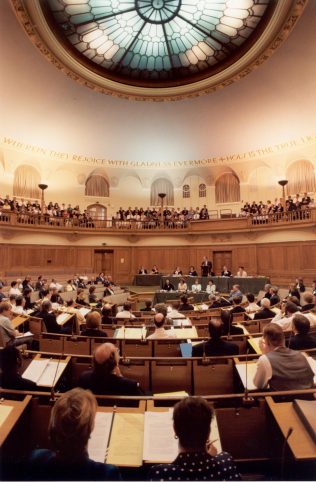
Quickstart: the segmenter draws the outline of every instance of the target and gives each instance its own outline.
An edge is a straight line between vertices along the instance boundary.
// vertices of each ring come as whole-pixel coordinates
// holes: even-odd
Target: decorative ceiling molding
[[[119,83],[104,77],[88,68],[77,60],[72,53],[59,42],[47,22],[40,5],[40,0],[34,0],[27,2],[20,0],[11,0],[11,4],[18,19],[32,42],[53,65],[63,72],[71,79],[97,92],[127,99],[139,100],[164,101],[180,100],[185,98],[199,96],[210,93],[230,85],[246,76],[268,59],[288,36],[302,14],[308,0],[284,0],[275,2],[275,8],[271,17],[260,36],[243,56],[227,67],[211,76],[201,80],[184,85],[173,87],[165,87],[151,88]]]

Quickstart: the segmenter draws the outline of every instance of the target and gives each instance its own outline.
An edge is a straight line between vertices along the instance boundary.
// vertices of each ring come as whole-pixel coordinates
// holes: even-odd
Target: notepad
[[[252,362],[248,362],[247,365],[247,369],[246,367],[246,363],[236,363],[235,366],[237,370],[241,380],[245,388],[247,387],[248,390],[257,390],[257,387],[254,385],[253,380],[257,370],[257,363]],[[247,383],[246,380],[246,369],[247,371]]]
[[[175,328],[174,333],[178,339],[191,339],[198,338],[198,336],[197,331],[195,326],[194,326],[190,328],[182,328],[176,329]]]
[[[252,337],[248,339],[248,342],[252,347],[257,354],[262,354],[262,349],[261,351],[260,345],[259,343],[262,337]]]
[[[186,319],[174,319],[172,320],[174,328],[175,327],[181,327],[192,326],[192,323],[190,319],[188,318],[184,318]]]
[[[81,315],[84,316],[90,312],[91,310],[85,307],[83,307],[78,310]]]
[[[4,405],[0,405],[0,428],[2,425],[6,420],[13,409],[13,407],[11,406]]]
[[[122,327],[119,328],[115,330],[114,336],[115,338],[124,339],[132,339],[141,340],[146,338],[147,330],[143,328],[126,328],[122,326]]]
[[[30,380],[35,382],[39,386],[51,387],[56,384],[67,365],[66,361],[50,360],[52,359],[43,359],[33,360],[28,367],[23,373],[22,378]]]
[[[143,462],[143,451],[144,429],[144,413],[123,413],[117,412],[114,417],[108,454],[106,461],[108,463],[121,466],[136,467],[140,467]]]
[[[69,313],[62,313],[57,316],[56,320],[59,325],[63,325],[67,320],[69,317]]]

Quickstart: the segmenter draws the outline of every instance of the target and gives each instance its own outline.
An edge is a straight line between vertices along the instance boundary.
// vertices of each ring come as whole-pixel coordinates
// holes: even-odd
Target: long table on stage
[[[161,274],[139,274],[134,276],[133,285],[140,286],[157,286],[161,284],[161,280],[162,276]]]
[[[216,291],[224,293],[228,293],[231,289],[234,284],[239,284],[242,292],[245,293],[250,292],[255,294],[264,288],[265,284],[269,283],[269,278],[265,277],[249,277],[245,278],[235,277],[198,277],[186,276],[180,277],[182,276],[161,276],[161,282],[160,286],[162,287],[167,279],[169,279],[170,283],[173,284],[175,289],[177,289],[180,279],[183,278],[187,284],[189,292],[191,289],[191,287],[194,283],[196,279],[198,279],[203,291],[205,291],[209,280],[212,280],[216,287]]]
[[[166,303],[166,301],[179,299],[180,301],[180,298],[184,293],[177,291],[172,291],[168,292],[164,291],[162,292],[156,292],[154,296],[153,303],[154,305],[158,303]],[[207,301],[209,295],[205,291],[203,292],[196,293],[190,292],[186,292],[186,294],[189,298],[193,298],[193,303],[200,303],[204,301]]]

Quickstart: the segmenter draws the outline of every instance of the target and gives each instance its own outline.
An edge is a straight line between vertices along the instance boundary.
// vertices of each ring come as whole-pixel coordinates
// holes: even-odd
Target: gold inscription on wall
[[[157,168],[161,167],[166,168],[182,168],[211,166],[257,159],[302,147],[316,144],[316,134],[312,134],[294,140],[238,154],[229,154],[224,156],[198,160],[162,161],[137,161],[115,160],[85,156],[86,155],[72,154],[53,150],[21,142],[11,138],[4,137],[1,143],[3,148],[10,149],[21,152],[30,153],[40,158],[44,157],[55,160],[65,161],[93,166],[99,166],[115,168],[122,168],[126,167],[135,168]]]

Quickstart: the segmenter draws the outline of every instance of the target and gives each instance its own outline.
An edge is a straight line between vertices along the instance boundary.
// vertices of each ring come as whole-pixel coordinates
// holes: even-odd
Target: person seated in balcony
[[[21,352],[16,346],[12,345],[8,345],[0,351],[0,364],[1,368],[0,379],[0,386],[3,388],[15,390],[38,390],[37,384],[29,379],[22,378],[19,372],[22,365],[22,361]]]
[[[132,308],[131,303],[127,302],[126,301],[123,305],[123,310],[118,312],[116,315],[116,319],[117,318],[135,319],[135,315],[131,313]]]
[[[296,313],[293,318],[292,322],[293,326],[293,330],[295,335],[290,337],[288,345],[290,349],[297,350],[303,350],[316,348],[316,336],[314,336],[309,333],[310,329],[310,322],[308,318],[302,314]]]
[[[165,291],[173,291],[175,290],[174,285],[169,281],[171,280],[167,279],[166,280],[164,284],[162,289]]]
[[[181,278],[178,284],[178,291],[181,292],[186,292],[188,288],[187,285],[187,284],[184,279],[185,278]]]
[[[182,274],[182,271],[179,266],[177,266],[174,271],[173,274],[175,276],[182,276],[183,272]]]
[[[86,315],[86,327],[81,331],[81,335],[83,336],[102,337],[107,337],[107,336],[106,332],[101,329],[101,314],[97,311],[92,311]]]
[[[237,274],[236,272],[236,277],[239,277],[244,278],[248,276],[248,275],[243,266],[240,266],[238,269]]]
[[[142,265],[139,269],[138,274],[147,274],[147,269],[143,266]]]
[[[161,313],[156,313],[154,316],[154,320],[155,330],[152,334],[147,337],[147,339],[176,339],[176,335],[174,330],[172,329],[167,330],[165,329],[166,321],[166,317]]]
[[[94,428],[97,409],[97,403],[95,397],[88,391],[79,388],[75,388],[59,396],[52,409],[48,429],[51,449],[37,449],[33,451],[25,467],[25,471],[28,475],[28,480],[50,480],[54,481],[63,480],[122,480],[117,466],[94,461],[88,457],[88,443]]]
[[[312,292],[306,291],[303,295],[303,301],[302,312],[304,312],[309,311],[315,307],[314,298]]]
[[[149,274],[159,274],[159,269],[158,271],[157,265],[153,265],[152,270],[151,268],[151,273]]]
[[[254,320],[259,320],[273,318],[276,316],[275,312],[270,309],[271,303],[270,299],[264,298],[261,301],[261,308],[256,312],[254,316]]]
[[[212,280],[209,280],[207,284],[206,289],[207,294],[215,294],[216,290],[216,286]]]
[[[221,320],[215,319],[211,319],[208,325],[208,328],[210,337],[208,341],[197,344],[192,347],[192,357],[201,357],[205,355],[208,356],[239,355],[239,349],[238,345],[227,341],[221,338],[223,334],[223,330],[224,326]]]
[[[189,271],[188,276],[198,276],[198,275],[197,271],[196,271],[194,266],[190,266],[190,267]]]
[[[258,389],[265,389],[269,387],[271,391],[292,390],[308,389],[313,387],[313,383],[314,373],[309,364],[305,356],[300,352],[290,349],[285,346],[285,339],[283,331],[281,327],[274,323],[270,323],[264,327],[263,333],[263,337],[259,342],[260,347],[263,354],[258,360],[257,365],[257,370],[253,382]]]
[[[228,277],[232,276],[231,275],[231,271],[229,271],[226,265],[224,265],[221,273],[221,276]]]
[[[201,284],[200,284],[198,279],[196,279],[194,284],[192,285],[191,290],[193,293],[197,293],[201,292],[202,287]]]
[[[111,343],[103,343],[95,349],[93,356],[93,368],[82,373],[79,378],[78,385],[87,390],[91,390],[94,394],[107,395],[116,395],[139,396],[143,395],[140,385],[137,381],[122,376],[119,366],[119,351],[117,347]]]
[[[181,301],[181,302],[178,309],[179,312],[188,311],[192,311],[194,310],[194,306],[188,302],[188,298],[187,295],[182,295],[180,299]]]

